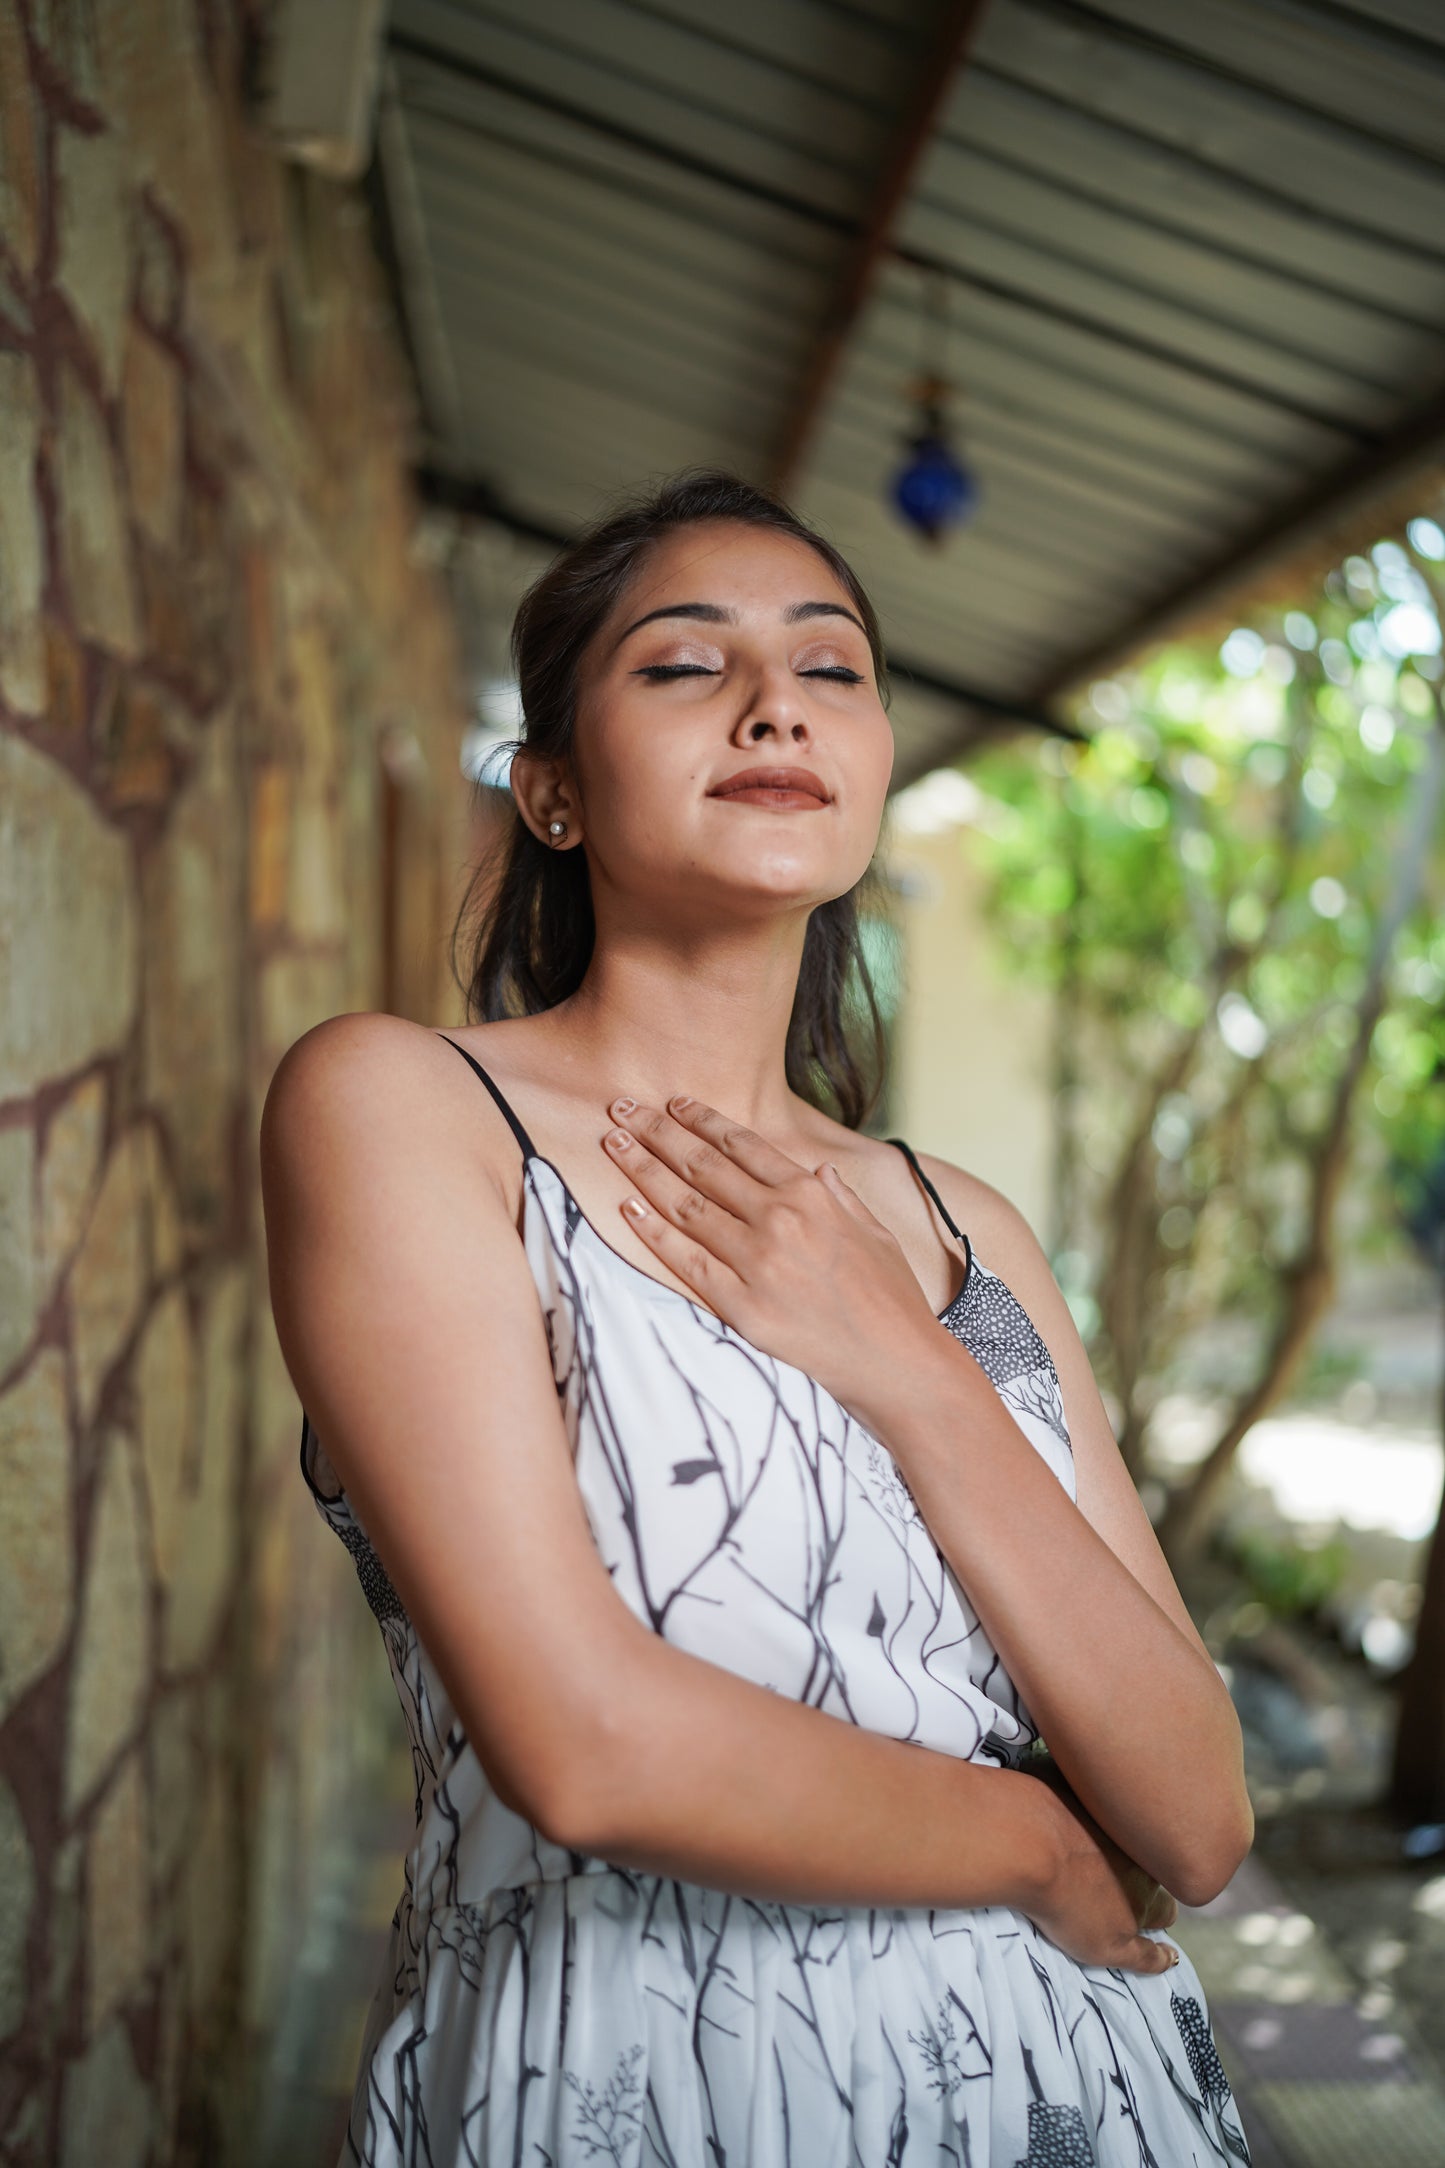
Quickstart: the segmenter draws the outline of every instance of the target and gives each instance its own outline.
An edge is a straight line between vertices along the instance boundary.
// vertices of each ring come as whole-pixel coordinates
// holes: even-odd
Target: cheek
[[[627,714],[625,706],[598,719],[583,745],[580,731],[574,762],[590,831],[599,839],[608,834],[623,840],[638,840],[676,828],[703,772],[704,753],[684,727],[659,728],[655,717],[643,719]]]
[[[857,745],[853,779],[854,797],[860,804],[874,802],[880,817],[895,762],[896,744],[891,724],[881,706],[877,712],[876,722],[862,734]]]

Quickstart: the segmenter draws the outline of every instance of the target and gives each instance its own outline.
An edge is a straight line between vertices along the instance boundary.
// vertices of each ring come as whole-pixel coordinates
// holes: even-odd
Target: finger
[[[834,1163],[826,1162],[817,1167],[816,1174],[830,1193],[838,1199],[855,1219],[878,1228],[882,1225],[863,1200],[842,1177]]]
[[[1142,1930],[1157,1924],[1150,1915],[1160,1895],[1160,1886],[1152,1876],[1132,1862],[1121,1862],[1116,1867],[1116,1873],[1134,1914],[1136,1926]]]
[[[623,1169],[642,1201],[652,1208],[649,1217],[660,1218],[727,1264],[740,1259],[740,1243],[747,1230],[737,1217],[682,1178],[626,1127],[617,1124],[604,1135],[603,1148]],[[629,1213],[641,1230],[643,1215]]]
[[[1171,1893],[1143,1870],[1132,1866],[1125,1887],[1135,1911],[1137,1927],[1142,1931],[1167,1928],[1177,1916],[1177,1905]]]
[[[691,1187],[741,1220],[762,1201],[763,1193],[755,1180],[710,1141],[655,1107],[622,1099],[613,1102],[612,1112],[619,1126],[639,1140],[654,1157]]]
[[[795,1160],[755,1132],[700,1101],[682,1095],[669,1099],[667,1111],[676,1122],[714,1148],[727,1161],[766,1186],[775,1188],[794,1180],[805,1171]]]
[[[1155,1891],[1139,1924],[1142,1930],[1165,1930],[1174,1924],[1178,1916],[1178,1903],[1169,1892],[1161,1887]]]
[[[1179,1951],[1167,1941],[1156,1941],[1144,1934],[1131,1938],[1128,1955],[1119,1960],[1123,1969],[1150,1974],[1159,1974],[1173,1969],[1179,1962]]]
[[[741,1279],[728,1265],[679,1228],[639,1196],[631,1196],[623,1201],[622,1209],[633,1229],[679,1280],[720,1316],[725,1314],[729,1300],[744,1290]]]

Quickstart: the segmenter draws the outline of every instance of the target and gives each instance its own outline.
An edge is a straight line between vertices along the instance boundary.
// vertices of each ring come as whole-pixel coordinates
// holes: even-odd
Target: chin
[[[752,869],[733,865],[725,873],[726,886],[743,909],[749,901],[764,908],[809,910],[846,892],[854,883],[856,877],[790,865],[782,868],[774,866]]]

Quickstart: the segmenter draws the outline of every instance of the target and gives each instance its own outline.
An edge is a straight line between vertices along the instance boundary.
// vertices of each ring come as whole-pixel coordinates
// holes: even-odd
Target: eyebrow
[[[650,623],[663,618],[680,618],[711,623],[737,623],[736,611],[703,601],[663,606],[639,618],[620,635],[615,645],[619,647],[633,633]],[[790,624],[825,616],[837,616],[845,618],[867,637],[866,629],[854,612],[839,604],[826,601],[810,601],[791,605],[784,613],[784,622]]]
[[[794,623],[822,616],[840,616],[849,620],[867,637],[866,629],[856,614],[842,605],[825,601],[813,601],[793,605],[785,613],[785,622]]]

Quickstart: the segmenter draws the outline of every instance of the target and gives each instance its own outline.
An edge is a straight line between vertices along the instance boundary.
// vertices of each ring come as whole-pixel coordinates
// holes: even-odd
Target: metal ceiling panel
[[[1127,476],[1134,467],[1208,480],[1244,495],[1275,486],[1302,469],[1320,445],[1319,433],[1304,423],[1289,432],[1288,444],[1276,442],[1267,423],[1257,421],[1252,432],[1225,430],[1218,415],[1199,414],[1156,390],[1149,398],[1138,380],[1111,381],[1107,354],[1090,367],[1077,342],[1065,344],[1037,319],[1014,320],[1001,313],[972,309],[954,315],[948,353],[958,380],[958,404],[966,431],[975,408],[985,417],[994,406],[1025,415],[1065,443],[1093,450]],[[891,385],[897,422],[903,387],[917,374],[918,298],[912,286],[902,295],[881,294],[866,350],[856,351],[849,365]],[[986,424],[975,432],[986,440]]]
[[[1209,66],[1191,66],[1186,55],[1115,35],[1103,13],[1068,0],[1010,0],[990,12],[979,47],[978,64],[1050,91],[1087,112],[1121,119],[1160,142],[1200,148],[1215,163],[1315,205],[1317,210],[1436,247],[1441,243],[1440,164],[1399,143],[1376,138],[1281,98],[1266,86],[1225,79]],[[1401,63],[1396,73],[1401,98],[1414,96],[1410,70]],[[1223,0],[1196,0],[1195,15],[1204,20]]]
[[[885,115],[902,99],[927,47],[927,15],[910,0],[900,0],[875,15],[828,0],[730,0],[724,19],[714,0],[663,0],[645,8],[645,14],[689,27],[710,38],[725,38],[728,46],[849,96],[863,98]]]
[[[718,37],[615,0],[500,0],[495,7],[469,0],[394,0],[393,37],[405,52],[411,42],[447,52],[454,62],[472,60],[503,80],[556,99],[605,112],[615,125],[646,133],[665,145],[747,169],[755,180],[846,214],[857,208],[860,171],[876,153],[886,116],[859,95],[850,97],[754,58]]]
[[[501,282],[491,299],[470,301],[442,291],[448,319],[458,340],[511,357],[525,373],[551,375],[576,398],[594,387],[629,408],[644,433],[649,414],[696,432],[695,460],[721,457],[724,445],[733,459],[749,451],[759,434],[757,401],[743,382],[725,388],[721,396],[714,395],[715,376],[701,377],[671,356],[638,354],[637,343],[621,333],[590,325],[585,340],[559,355],[565,329],[575,323],[575,313],[563,305],[509,298]]]
[[[1033,395],[1017,359],[977,345],[960,346],[956,360],[963,382],[955,401],[964,433],[978,440],[978,458],[987,459],[996,446],[1047,465],[1047,471],[1065,482],[1089,479],[1127,492],[1130,503],[1168,507],[1190,517],[1236,512],[1249,504],[1267,502],[1269,479],[1283,470],[1281,461],[1264,462],[1248,451],[1210,445],[1204,451],[1178,428],[1162,422],[1151,435],[1126,436],[1120,427],[1100,424],[1078,395],[1068,416]],[[840,422],[856,402],[858,426],[871,428],[876,449],[880,427],[891,449],[902,443],[900,397],[912,374],[902,343],[875,336],[867,350],[854,354],[834,411]]]
[[[1354,133],[1371,134],[1390,148],[1414,148],[1438,163],[1445,158],[1445,52],[1437,42],[1292,0],[1194,0],[1105,0],[1104,6],[1068,10],[1072,15],[1097,18],[1114,35],[1132,31],[1142,45],[1189,62],[1206,61],[1227,81],[1263,90],[1298,111],[1334,116]]]
[[[478,192],[509,202],[508,228],[525,217],[535,227],[548,220],[559,238],[570,237],[587,249],[624,254],[629,275],[642,282],[673,281],[692,309],[727,310],[754,304],[772,312],[776,328],[805,337],[797,321],[799,300],[824,291],[825,273],[779,235],[770,245],[760,246],[760,235],[733,232],[711,220],[702,246],[695,220],[680,218],[670,207],[641,201],[604,184],[578,191],[575,177],[551,161],[520,157],[507,146],[476,138],[458,147],[437,125],[424,119],[415,127],[415,166],[433,228],[449,260],[458,236],[443,236],[439,227],[449,217],[475,231]]]
[[[1354,293],[1312,275],[1300,255],[1291,265],[1260,263],[1232,242],[1201,240],[1122,204],[1103,202],[1069,183],[1012,170],[947,138],[934,144],[908,212],[902,235],[929,252],[965,260],[974,234],[989,236],[997,246],[1041,253],[1044,261],[1077,269],[1174,312],[1190,327],[1213,327],[1231,332],[1247,357],[1253,349],[1295,351],[1373,382],[1378,372],[1382,333],[1391,325],[1418,340],[1438,337],[1438,325],[1421,306],[1418,272],[1396,303]],[[1445,299],[1444,275],[1436,281],[1437,299]]]
[[[980,155],[993,169],[1043,177],[1079,200],[1116,208],[1147,232],[1177,233],[1242,258],[1307,278],[1366,303],[1436,321],[1445,289],[1445,234],[1412,240],[1360,214],[1359,207],[1326,216],[1306,190],[1288,181],[1277,187],[1212,155],[1205,140],[1163,139],[1148,112],[1133,121],[1121,110],[1105,115],[1089,111],[1041,82],[1026,82],[978,61],[958,89],[942,139]]]
[[[550,170],[561,185],[572,185],[574,204],[585,203],[589,191],[599,188],[620,201],[664,214],[695,233],[728,233],[762,250],[804,262],[832,262],[838,248],[838,221],[830,214],[815,215],[763,190],[720,177],[702,162],[690,162],[619,129],[600,113],[580,118],[545,97],[446,71],[433,60],[409,51],[402,53],[396,69],[408,134],[437,141],[449,135],[454,156],[462,160],[468,144],[502,146],[531,163],[534,175]],[[490,203],[479,190],[478,213]]]
[[[1331,11],[1336,18],[1347,21],[1352,19],[1366,25],[1383,24],[1412,34],[1428,45],[1433,43],[1445,52],[1445,22],[1436,0],[1347,0],[1332,0]]]
[[[764,480],[789,441],[808,446],[791,494],[858,563],[900,655],[898,780],[979,730],[997,702],[1034,713],[1040,694],[1217,584],[1229,564],[1343,493],[1445,441],[1445,16],[1439,0],[988,0],[911,0],[659,0],[392,0],[389,64],[413,205],[407,278],[425,282],[455,397],[434,403],[428,462],[491,514],[508,505],[533,541],[507,559],[511,576],[540,561],[536,537],[570,532],[620,492],[687,464],[721,463]],[[936,551],[912,538],[887,505],[921,358],[922,299],[941,282],[948,295],[948,371],[981,498],[973,524]],[[940,107],[940,54],[969,57]]]
[[[664,273],[649,277],[621,251],[584,243],[574,234],[561,235],[546,223],[519,214],[505,233],[464,226],[437,216],[433,230],[454,240],[438,290],[462,300],[491,294],[495,307],[510,313],[536,308],[567,308],[574,335],[589,348],[598,334],[644,347],[642,360],[711,384],[720,401],[784,395],[800,342],[794,325],[785,325],[783,338],[770,337],[771,317],[764,307],[720,306],[714,297],[688,293],[686,311],[675,306],[676,282]],[[515,281],[526,280],[542,244],[550,247],[546,279],[531,278],[529,292],[518,295]]]

